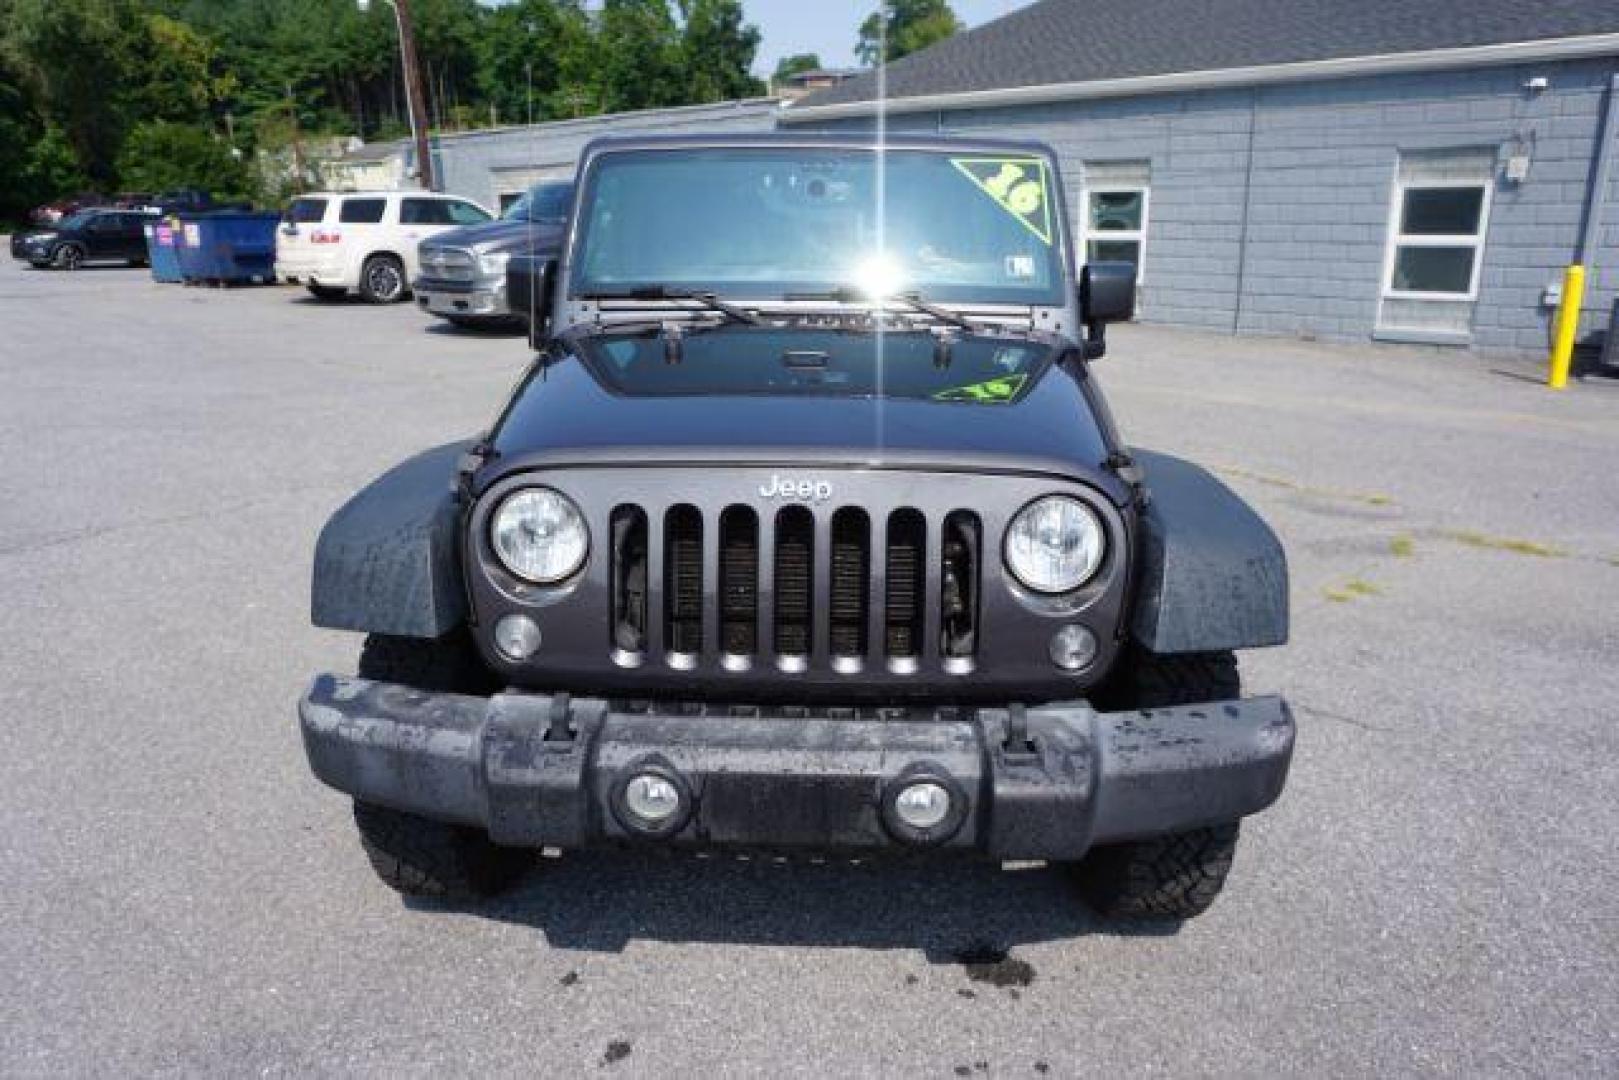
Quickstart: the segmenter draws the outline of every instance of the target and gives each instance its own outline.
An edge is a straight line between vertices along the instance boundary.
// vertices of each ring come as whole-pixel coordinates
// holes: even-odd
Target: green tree
[[[613,112],[685,104],[687,80],[682,61],[680,36],[666,0],[605,0],[598,21],[598,55],[600,59],[601,112]]]
[[[5,33],[5,49],[11,63],[28,86],[44,115],[62,128],[81,168],[95,182],[111,186],[114,159],[128,124],[130,99],[129,86],[140,62],[141,47],[146,33],[144,13],[133,0],[13,0]]]
[[[750,73],[761,38],[758,27],[744,22],[740,0],[681,0],[682,25],[680,51],[687,82],[683,96],[688,103],[730,100],[756,96],[764,91],[763,84]]]
[[[254,195],[249,171],[236,151],[223,141],[197,126],[163,121],[150,121],[134,126],[125,142],[118,163],[119,174],[125,187],[154,192],[174,187],[198,186],[227,199],[240,199]]]
[[[778,85],[785,82],[793,76],[804,72],[822,69],[822,64],[818,55],[814,53],[801,53],[782,57],[778,62],[772,76],[772,81]]]
[[[494,107],[493,121],[508,124],[593,113],[600,110],[596,41],[590,19],[578,0],[519,0],[492,10],[481,43],[479,81],[483,102]]]
[[[208,123],[212,118],[213,109],[231,96],[235,88],[235,76],[225,69],[215,43],[188,24],[159,13],[152,13],[146,20],[142,61],[132,76],[131,103],[134,112],[139,118]]]
[[[880,10],[870,14],[860,25],[856,53],[867,66],[891,61],[928,47],[955,34],[963,28],[947,0],[886,0]]]

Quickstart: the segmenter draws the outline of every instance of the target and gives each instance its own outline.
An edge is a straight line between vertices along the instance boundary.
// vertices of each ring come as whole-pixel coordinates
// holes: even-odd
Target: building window
[[[1471,338],[1472,318],[1480,283],[1498,148],[1488,145],[1400,152],[1395,172],[1377,318],[1377,332],[1388,339],[1465,345]]]
[[[1490,191],[1488,183],[1468,182],[1397,184],[1385,296],[1397,298],[1472,300],[1476,298]]]
[[[1138,281],[1142,276],[1148,227],[1150,193],[1148,162],[1086,162],[1081,226],[1084,257],[1089,262],[1114,261],[1130,262],[1136,269]]]

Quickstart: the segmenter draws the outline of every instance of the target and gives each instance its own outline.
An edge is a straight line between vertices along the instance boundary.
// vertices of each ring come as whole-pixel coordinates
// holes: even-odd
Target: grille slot
[[[976,515],[966,511],[954,511],[946,517],[942,530],[940,604],[940,653],[947,660],[963,661],[974,656],[977,650],[981,554],[981,526]]]
[[[789,507],[779,513],[776,525],[776,545],[774,555],[774,651],[780,657],[805,657],[809,654],[812,626],[812,592],[814,536],[814,521],[810,511],[800,507]]]
[[[732,506],[723,513],[720,520],[720,638],[722,651],[728,655],[742,657],[752,656],[757,651],[758,589],[758,519],[750,508]]]
[[[900,509],[891,514],[888,521],[886,559],[885,653],[892,660],[913,660],[918,657],[922,635],[925,580],[924,554],[926,550],[926,523],[920,512],[912,509]]]
[[[830,652],[836,658],[859,658],[866,652],[866,636],[869,599],[869,519],[863,510],[845,507],[833,516],[831,530],[831,573],[829,607]]]
[[[646,649],[648,568],[647,547],[647,515],[639,507],[621,506],[613,511],[610,521],[611,560],[610,564],[611,628],[612,646],[620,656],[627,658],[639,657]]]
[[[669,653],[695,656],[702,648],[703,562],[703,522],[700,512],[689,504],[671,508],[665,519],[665,561],[664,586],[666,605],[666,641]]]

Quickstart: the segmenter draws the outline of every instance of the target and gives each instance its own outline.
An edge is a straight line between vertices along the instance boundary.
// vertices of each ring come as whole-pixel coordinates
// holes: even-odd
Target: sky
[[[827,67],[851,67],[856,65],[854,50],[860,23],[878,5],[872,0],[742,0],[747,20],[760,28],[763,37],[755,67],[756,73],[762,76],[770,74],[781,57],[802,52],[816,53]],[[1031,0],[950,0],[959,19],[969,27],[982,24],[1028,4]]]

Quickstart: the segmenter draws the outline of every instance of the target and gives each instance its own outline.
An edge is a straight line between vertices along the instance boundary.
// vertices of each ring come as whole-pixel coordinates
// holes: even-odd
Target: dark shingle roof
[[[888,65],[887,97],[897,98],[1379,55],[1619,32],[1619,3],[1614,0],[1043,0]],[[876,74],[869,72],[805,97],[796,108],[866,101],[876,98]]]

